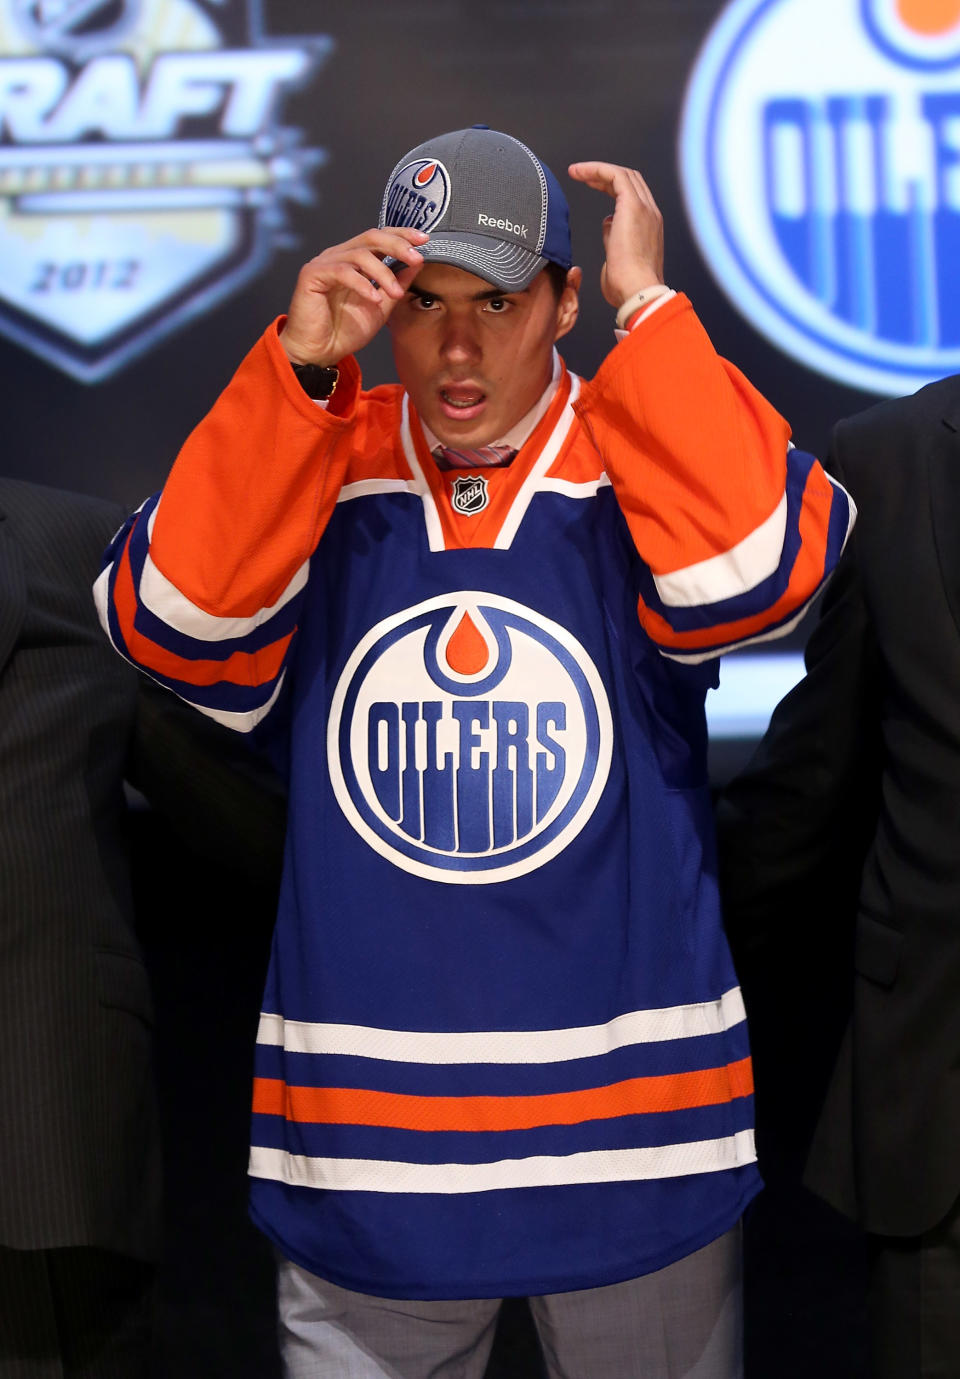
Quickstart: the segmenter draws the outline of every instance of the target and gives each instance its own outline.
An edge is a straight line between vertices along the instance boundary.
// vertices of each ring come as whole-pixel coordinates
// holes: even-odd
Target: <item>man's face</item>
[[[449,265],[426,263],[389,318],[397,374],[423,421],[443,443],[458,448],[481,446],[496,441],[535,405],[552,376],[552,344],[572,327],[577,317],[580,269],[571,269],[559,302],[546,273],[541,271],[526,291],[505,294],[470,272]]]

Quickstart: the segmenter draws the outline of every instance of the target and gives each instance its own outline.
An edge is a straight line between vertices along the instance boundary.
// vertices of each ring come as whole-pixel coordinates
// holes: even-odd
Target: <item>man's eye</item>
[[[486,302],[487,309],[496,314],[502,313],[507,310],[509,304],[507,300],[503,298],[491,298]]]
[[[430,310],[434,308],[437,300],[424,294],[414,295],[413,302],[415,309],[420,310]]]

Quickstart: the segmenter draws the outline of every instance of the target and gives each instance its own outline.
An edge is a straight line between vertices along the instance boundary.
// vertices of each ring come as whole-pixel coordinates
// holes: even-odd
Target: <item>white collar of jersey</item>
[[[494,444],[507,446],[518,451],[532,433],[536,426],[547,410],[557,391],[562,375],[562,363],[556,348],[553,348],[553,371],[551,379],[546,388],[534,406]],[[428,449],[432,452],[443,443],[421,420],[421,426]]]
[[[549,486],[545,476],[557,457],[575,420],[573,405],[579,393],[580,381],[577,375],[568,372],[569,390],[565,404],[531,469],[516,489],[513,500],[498,534],[491,544],[493,549],[509,549],[534,494],[542,487]],[[429,549],[434,552],[445,550],[444,534],[435,499],[417,454],[411,423],[412,405],[408,394],[402,397],[401,424],[401,445],[412,475],[410,489],[421,497],[423,503]],[[574,488],[590,489],[593,494],[599,485],[595,482],[587,485],[564,485],[564,492]],[[515,472],[514,465],[501,471],[511,481]],[[604,478],[599,483],[610,482]]]

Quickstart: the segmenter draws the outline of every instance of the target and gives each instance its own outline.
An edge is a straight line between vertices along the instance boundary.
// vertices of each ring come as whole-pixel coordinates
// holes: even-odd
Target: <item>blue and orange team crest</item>
[[[897,395],[960,369],[960,0],[735,0],[722,11],[699,56],[686,95],[681,141],[681,162],[688,209],[704,255],[734,304],[775,343],[815,370],[860,388]]]
[[[523,605],[492,594],[466,591],[427,600],[381,621],[362,638],[342,671],[332,702],[327,735],[327,766],[340,810],[360,838],[389,863],[416,875],[449,884],[501,882],[535,870],[567,848],[588,824],[606,785],[612,756],[612,719],[601,679],[585,648],[564,628]]]
[[[0,263],[0,332],[83,381],[102,379],[260,271],[284,229],[284,206],[289,197],[308,197],[313,169],[324,160],[322,150],[302,148],[300,132],[276,123],[285,94],[310,79],[331,46],[328,38],[265,39],[256,0],[0,0]]]
[[[437,160],[416,159],[398,168],[393,174],[385,190],[381,211],[381,224],[429,231],[440,222],[448,206],[451,186],[450,176],[444,164]]]

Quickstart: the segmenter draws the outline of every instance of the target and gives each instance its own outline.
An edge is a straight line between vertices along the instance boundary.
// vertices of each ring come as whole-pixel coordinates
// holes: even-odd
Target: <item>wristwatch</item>
[[[315,400],[326,400],[332,396],[336,388],[339,377],[339,369],[334,366],[329,367],[306,363],[293,363],[292,368],[301,386],[308,396]]]

